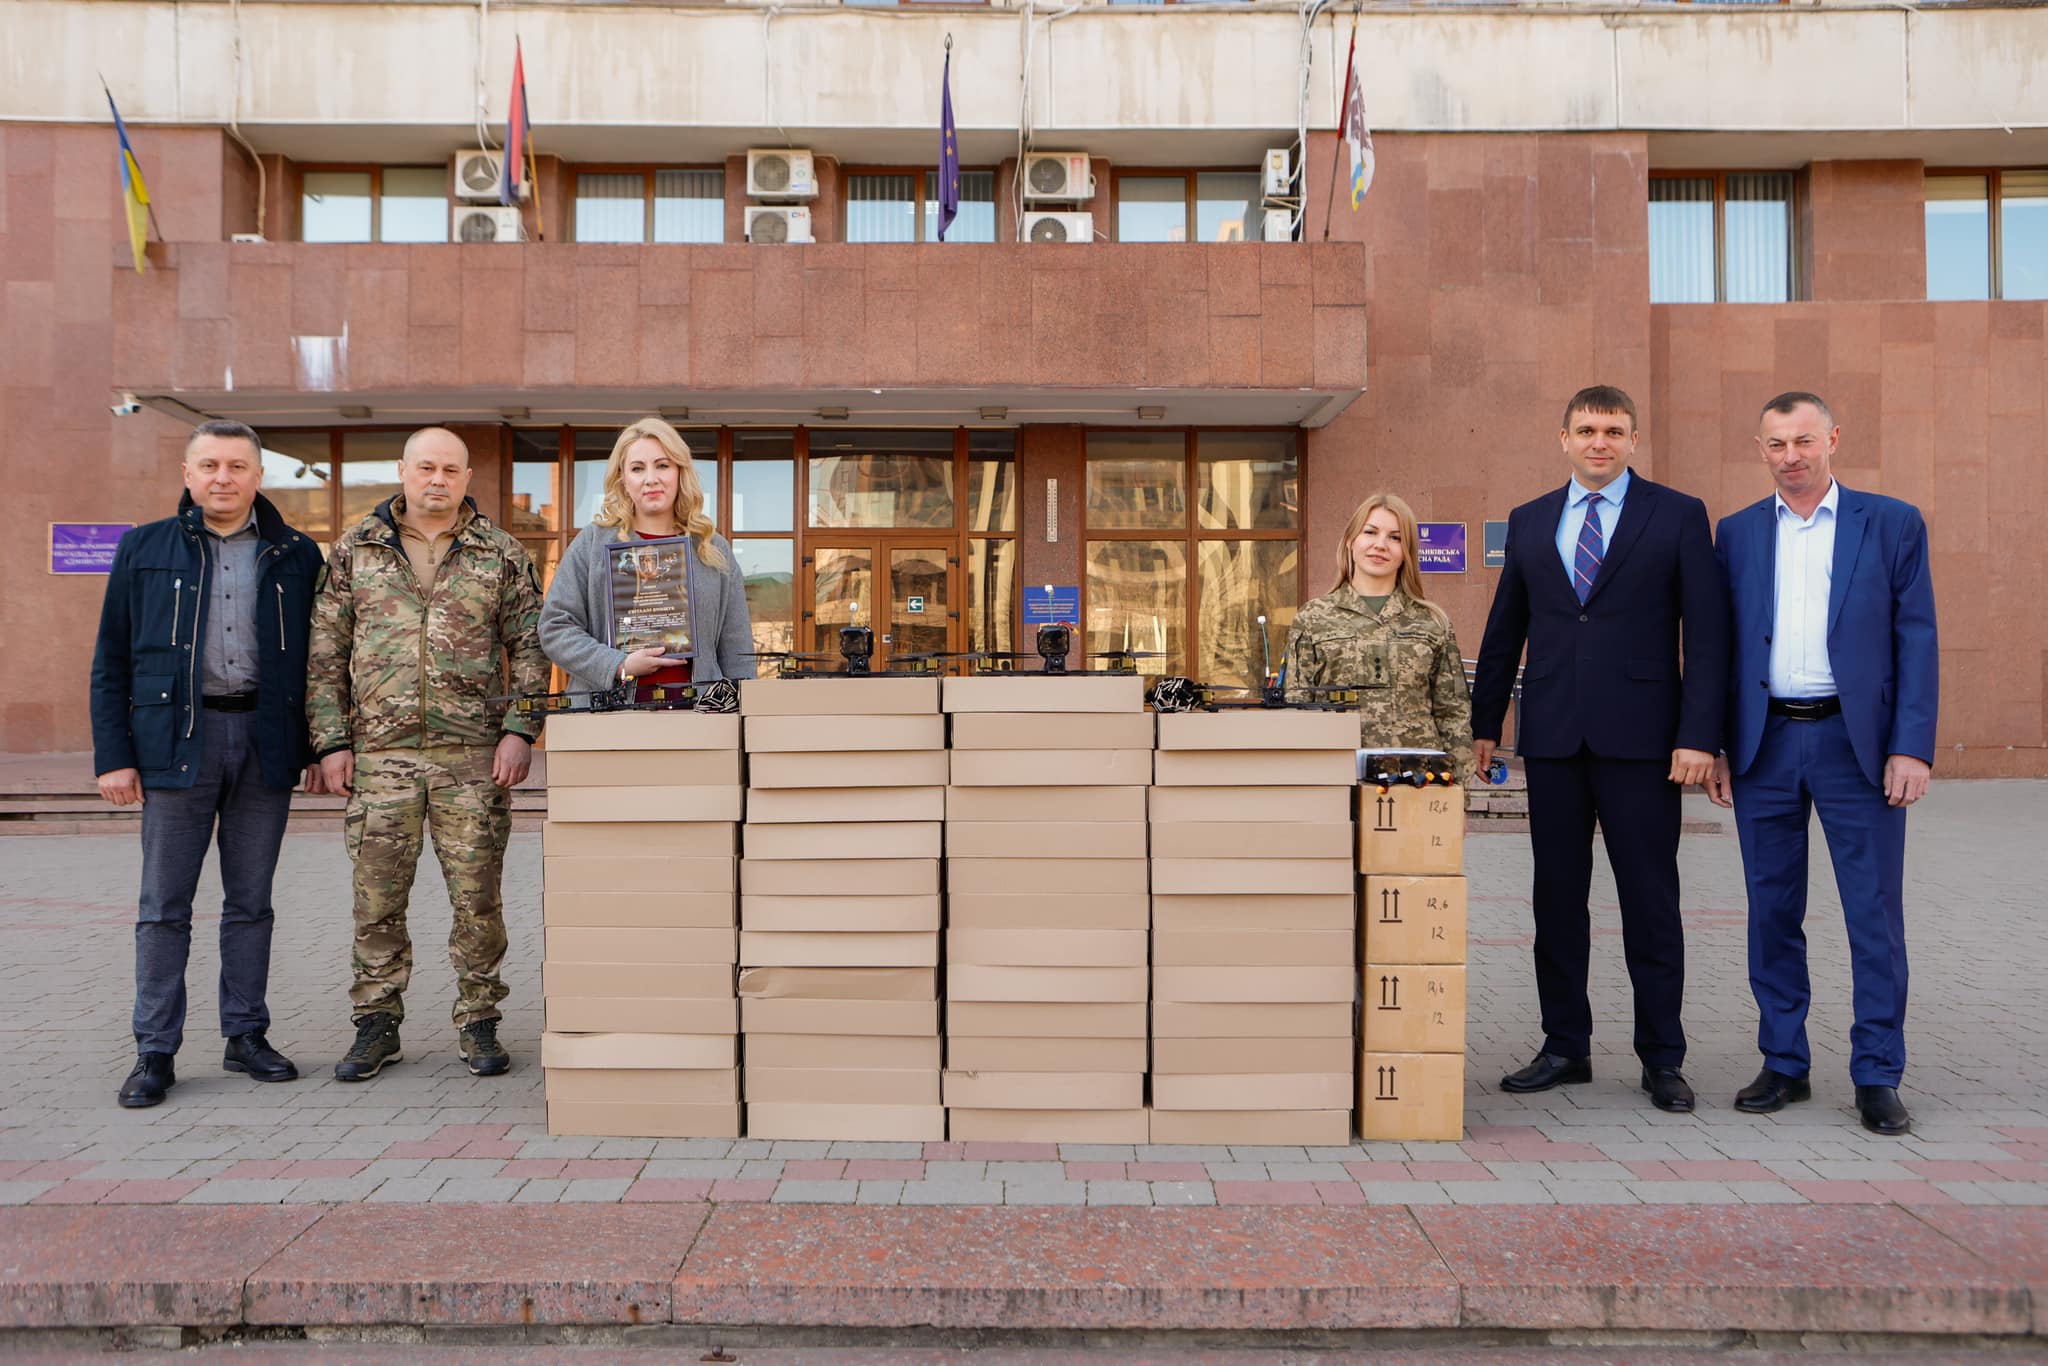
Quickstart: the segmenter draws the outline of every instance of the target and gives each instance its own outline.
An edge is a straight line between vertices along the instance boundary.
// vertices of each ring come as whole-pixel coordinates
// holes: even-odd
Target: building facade
[[[1554,439],[1565,397],[1588,382],[1620,384],[1642,405],[1641,469],[1729,513],[1771,488],[1750,439],[1762,400],[1789,387],[1825,394],[1843,425],[1842,480],[1919,503],[1931,524],[1945,661],[1940,772],[1967,776],[2048,775],[2044,394],[2048,392],[2048,20],[2039,6],[1572,4],[1302,10],[1277,4],[942,5],[157,3],[152,0],[17,0],[0,19],[14,68],[0,91],[0,443],[28,531],[0,554],[0,751],[82,749],[97,576],[51,573],[70,524],[142,522],[170,511],[184,431],[203,414],[242,418],[266,435],[266,487],[295,522],[325,542],[391,492],[405,432],[445,422],[471,445],[477,501],[549,565],[595,505],[596,481],[620,425],[659,412],[685,431],[747,576],[760,648],[818,648],[843,621],[871,621],[891,652],[1030,648],[1030,622],[1075,619],[1089,647],[1157,652],[1147,666],[1224,682],[1254,678],[1299,603],[1331,586],[1342,526],[1365,493],[1391,487],[1432,523],[1463,524],[1465,568],[1429,578],[1472,655],[1492,589],[1483,528],[1567,474]],[[534,121],[533,194],[503,211],[474,155],[501,143],[517,43]],[[132,265],[100,73],[120,103],[156,212],[146,272]],[[1353,28],[1377,173],[1356,210],[1336,129]],[[937,241],[939,82],[948,50],[963,172],[960,217]]]

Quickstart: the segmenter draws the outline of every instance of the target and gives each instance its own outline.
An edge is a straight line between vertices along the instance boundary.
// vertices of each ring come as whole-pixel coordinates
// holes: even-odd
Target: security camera
[[[142,406],[133,393],[123,393],[118,401],[109,408],[114,416],[123,417],[136,415],[142,410]]]

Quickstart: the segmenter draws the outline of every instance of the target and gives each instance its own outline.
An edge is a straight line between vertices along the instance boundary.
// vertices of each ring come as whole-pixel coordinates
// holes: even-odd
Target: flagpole
[[[1338,136],[1333,146],[1329,196],[1326,200],[1326,211],[1322,234],[1323,240],[1328,241],[1331,216],[1336,195],[1338,159],[1344,144],[1344,124],[1351,85],[1355,75],[1355,55],[1356,35],[1362,3],[1354,5],[1352,29],[1345,67],[1345,81],[1340,99]]]

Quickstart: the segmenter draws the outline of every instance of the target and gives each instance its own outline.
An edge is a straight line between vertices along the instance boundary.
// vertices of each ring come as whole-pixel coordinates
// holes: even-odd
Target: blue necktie
[[[1591,591],[1604,555],[1603,541],[1598,513],[1602,500],[1600,493],[1591,493],[1586,499],[1584,519],[1577,543],[1574,561],[1574,588],[1581,606],[1585,603]]]

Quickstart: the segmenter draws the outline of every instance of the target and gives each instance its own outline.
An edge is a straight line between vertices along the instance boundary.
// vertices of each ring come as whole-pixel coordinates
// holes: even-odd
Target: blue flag
[[[948,51],[942,76],[942,147],[939,167],[938,202],[938,237],[943,243],[947,231],[957,217],[960,203],[960,162],[957,144],[957,134],[950,94],[950,51]]]

